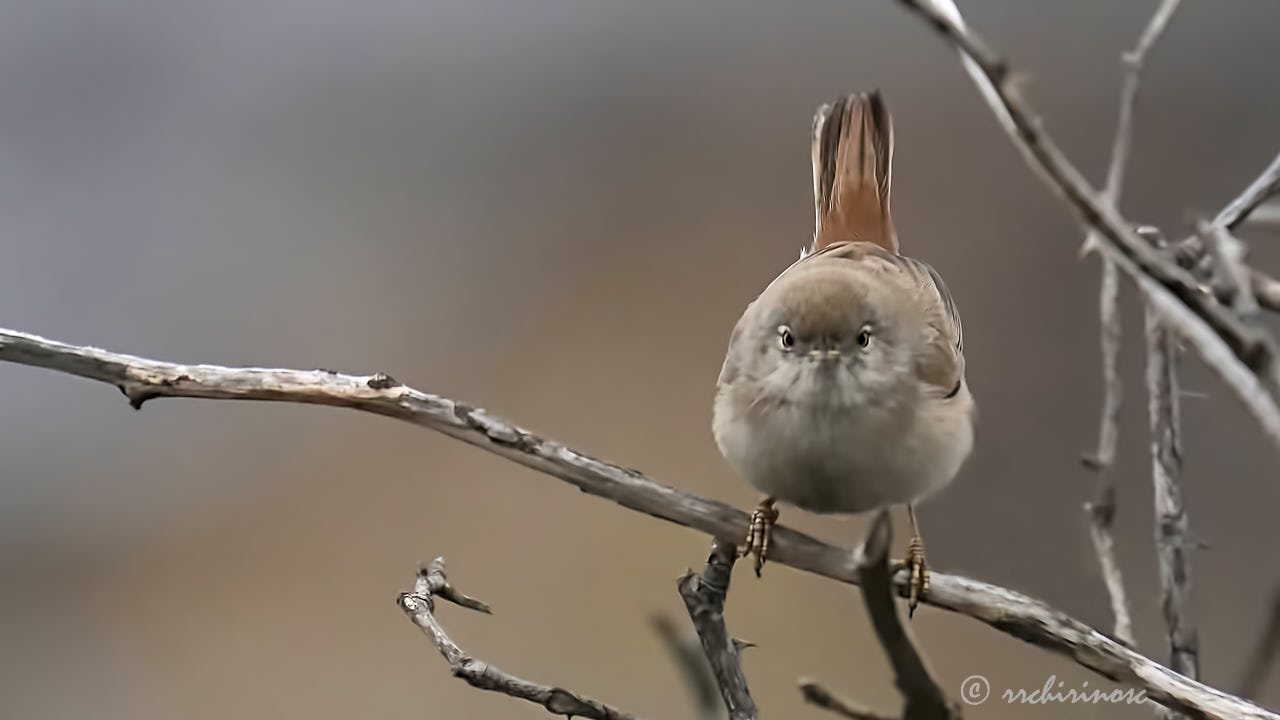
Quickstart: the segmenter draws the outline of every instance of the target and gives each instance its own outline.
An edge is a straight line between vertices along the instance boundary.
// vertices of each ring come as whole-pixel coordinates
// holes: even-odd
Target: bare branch
[[[1011,80],[1008,66],[967,26],[951,0],[897,0],[920,15],[962,53],[963,64],[1024,159],[1102,240],[1101,250],[1137,283],[1145,299],[1162,313],[1165,322],[1197,350],[1206,365],[1219,374],[1261,426],[1269,440],[1280,450],[1280,407],[1276,407],[1280,386],[1280,368],[1277,364],[1275,344],[1264,330],[1250,326],[1215,300],[1186,271],[1143,241],[1116,209],[1102,199],[1055,144]]]
[[[1118,420],[1122,402],[1122,385],[1117,367],[1121,343],[1121,324],[1118,308],[1118,272],[1113,261],[1104,257],[1100,293],[1101,348],[1103,357],[1104,400],[1097,452],[1085,463],[1104,473],[1099,498],[1107,494],[1111,481],[1105,474],[1114,461],[1118,435]],[[1123,56],[1125,70],[1117,123],[1105,184],[1100,199],[1118,210],[1133,137],[1133,120],[1146,57],[1162,36],[1181,0],[1162,0],[1134,49]],[[1114,608],[1125,605],[1122,585],[1108,582]],[[1100,241],[1095,230],[1090,230],[1085,242],[1085,249],[1095,248]]]
[[[1181,0],[1162,0],[1143,32],[1134,49],[1122,57],[1126,69],[1122,91],[1119,114],[1110,163],[1103,192],[1103,199],[1118,209],[1124,174],[1126,169],[1132,141],[1133,118],[1143,70],[1147,56],[1163,35],[1179,5]]]
[[[1252,212],[1268,200],[1280,193],[1280,154],[1277,155],[1259,177],[1254,180],[1239,196],[1234,199],[1215,217],[1213,224],[1232,231],[1246,221]]]
[[[1102,357],[1104,397],[1097,448],[1094,454],[1083,458],[1084,464],[1100,474],[1100,497],[1112,484],[1107,473],[1113,463],[1118,442],[1119,417],[1123,398],[1123,387],[1118,367],[1119,356],[1122,344],[1122,327],[1118,305],[1119,283],[1118,271],[1114,262],[1103,257],[1099,296],[1100,342]]]
[[[1160,576],[1162,603],[1170,651],[1171,668],[1191,678],[1199,677],[1197,631],[1192,612],[1190,593],[1191,584],[1188,554],[1191,545],[1180,489],[1181,455],[1179,393],[1177,374],[1177,339],[1163,324],[1158,314],[1148,308],[1146,313],[1147,377],[1156,522],[1155,536]]]
[[[1245,665],[1245,673],[1238,690],[1240,696],[1246,698],[1254,698],[1261,692],[1268,674],[1275,668],[1276,662],[1280,657],[1280,586],[1273,593],[1268,617],[1262,632],[1258,634],[1256,643]]]
[[[1249,275],[1251,291],[1259,307],[1274,312],[1280,312],[1280,281],[1273,278],[1255,269],[1249,269]]]
[[[865,709],[833,694],[817,682],[809,680],[801,680],[800,687],[803,697],[809,703],[851,720],[898,720],[890,716],[881,715]]]
[[[1116,510],[1114,482],[1102,481],[1097,499],[1084,505],[1090,520],[1090,536],[1100,563],[1103,579],[1110,600],[1115,621],[1113,634],[1116,639],[1130,647],[1136,647],[1131,618],[1128,607],[1122,575],[1114,549],[1114,539],[1111,531]]]
[[[149,398],[165,396],[295,402],[353,408],[426,427],[566,482],[587,493],[613,501],[625,507],[734,543],[745,535],[749,516],[734,507],[656,483],[638,472],[587,456],[523,429],[480,409],[404,386],[384,375],[356,376],[321,370],[309,371],[174,364],[59,343],[23,333],[0,329],[0,360],[55,370],[112,384],[120,388],[136,407]],[[975,618],[1003,632],[1058,653],[1114,681],[1141,687],[1155,702],[1210,718],[1265,718],[1280,720],[1278,716],[1233,696],[1184,677],[1139,654],[1044,603],[1009,589],[965,577],[932,572],[925,603]],[[771,539],[771,561],[850,584],[858,585],[861,578],[849,552],[786,527],[775,526]],[[899,596],[907,596],[909,574],[903,569],[893,577]]]
[[[592,699],[583,697],[562,688],[542,685],[518,678],[465,654],[455,642],[451,640],[434,616],[434,599],[438,597],[463,606],[488,612],[487,606],[456,591],[446,582],[444,558],[437,558],[420,572],[413,591],[399,595],[398,603],[406,614],[432,641],[450,666],[452,673],[474,687],[498,692],[541,705],[554,714],[598,720],[635,720],[633,716]]]
[[[1276,155],[1267,168],[1238,196],[1229,202],[1215,217],[1211,224],[1231,231],[1238,227],[1261,205],[1280,191],[1280,154]],[[1196,271],[1203,271],[1207,260],[1207,246],[1202,232],[1187,237],[1176,245],[1175,257],[1180,266]],[[1253,271],[1255,288],[1260,283],[1275,282],[1263,274]],[[1263,301],[1263,307],[1272,310],[1280,310]]]
[[[863,560],[860,566],[863,581],[862,596],[878,639],[885,650],[894,671],[896,685],[904,697],[904,719],[957,719],[961,717],[959,707],[949,701],[929,672],[899,618],[893,596],[893,586],[888,557],[892,534],[888,510],[881,510],[874,518],[863,545]]]
[[[1249,318],[1257,314],[1258,306],[1253,289],[1253,283],[1261,278],[1253,277],[1244,262],[1245,251],[1244,244],[1222,225],[1202,222],[1198,227],[1198,231],[1208,250],[1207,256],[1213,260],[1211,283],[1215,290],[1215,295],[1242,317]]]
[[[1274,202],[1267,202],[1256,207],[1250,215],[1248,219],[1248,225],[1273,229],[1280,226],[1280,203]]]
[[[734,544],[713,539],[711,551],[701,575],[690,571],[679,579],[677,587],[696,630],[706,657],[710,665],[730,720],[753,720],[758,717],[757,709],[749,691],[746,679],[742,670],[739,649],[726,630],[723,613],[733,565],[737,556]]]
[[[1122,405],[1123,388],[1118,367],[1122,338],[1122,328],[1118,305],[1119,275],[1115,262],[1103,256],[1099,296],[1100,344],[1102,353],[1104,397],[1097,452],[1085,463],[1100,473],[1096,500],[1084,506],[1090,520],[1090,534],[1099,562],[1115,620],[1114,636],[1127,645],[1135,646],[1131,619],[1121,571],[1115,552],[1111,527],[1116,511],[1116,496],[1114,480],[1109,471],[1114,461],[1118,440],[1119,417]],[[1133,136],[1132,127],[1142,72],[1148,54],[1162,36],[1181,0],[1162,0],[1133,50],[1124,55],[1125,73],[1112,152],[1102,196],[1103,201],[1118,209]],[[1096,231],[1090,230],[1084,246],[1089,249],[1101,242]]]

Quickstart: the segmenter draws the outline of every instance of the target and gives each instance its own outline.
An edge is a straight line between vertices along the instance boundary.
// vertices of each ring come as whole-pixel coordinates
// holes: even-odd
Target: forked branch
[[[1274,341],[1264,329],[1244,321],[1221,303],[1173,259],[1145,242],[1126,219],[1097,193],[1058,147],[1012,81],[1010,68],[964,21],[952,0],[897,0],[917,13],[960,51],[963,64],[1001,124],[1030,167],[1063,199],[1089,229],[1097,232],[1103,254],[1136,282],[1147,303],[1161,313],[1164,322],[1198,352],[1205,364],[1218,374],[1246,407],[1274,446],[1280,451],[1280,373]]]
[[[420,571],[413,591],[400,594],[398,603],[407,616],[427,635],[448,663],[453,674],[474,687],[497,692],[538,704],[554,714],[598,720],[636,720],[633,716],[592,699],[581,696],[562,688],[543,685],[518,678],[466,654],[447,634],[434,615],[435,598],[443,599],[463,607],[489,613],[487,605],[464,595],[452,587],[446,579],[444,558],[438,558]]]
[[[725,705],[730,720],[755,720],[758,716],[757,708],[749,691],[746,678],[741,665],[741,647],[729,634],[724,621],[724,608],[731,577],[732,568],[737,556],[736,546],[713,538],[712,546],[704,571],[700,574],[690,571],[679,579],[677,586],[698,636]]]

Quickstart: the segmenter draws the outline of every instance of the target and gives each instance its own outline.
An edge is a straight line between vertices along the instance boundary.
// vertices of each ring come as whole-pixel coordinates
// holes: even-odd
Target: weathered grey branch
[[[1222,225],[1210,223],[1199,223],[1198,234],[1203,238],[1208,249],[1207,256],[1212,259],[1211,285],[1215,288],[1215,295],[1242,318],[1250,318],[1257,314],[1258,304],[1253,289],[1254,282],[1263,282],[1256,274],[1252,275],[1244,262],[1245,250],[1244,244]]]
[[[895,682],[904,699],[903,720],[958,720],[961,716],[959,707],[948,699],[931,675],[901,622],[895,605],[888,556],[892,533],[888,510],[880,510],[874,519],[864,542],[860,569],[863,581],[862,596],[876,634],[889,659],[894,672]]]
[[[1162,0],[1157,8],[1132,51],[1125,53],[1122,59],[1125,69],[1117,126],[1103,196],[1112,205],[1118,208],[1125,173],[1131,148],[1133,119],[1143,70],[1147,56],[1163,36],[1179,5],[1181,0]]]
[[[1199,677],[1197,632],[1191,604],[1191,582],[1188,555],[1190,548],[1186,516],[1180,488],[1181,452],[1179,399],[1180,394],[1177,376],[1177,339],[1154,311],[1148,309],[1145,318],[1147,377],[1155,506],[1155,537],[1159,568],[1163,614],[1166,622],[1171,668],[1191,678]]]
[[[1181,0],[1162,0],[1132,51],[1124,53],[1122,60],[1125,70],[1117,123],[1105,183],[1100,199],[1118,210],[1133,137],[1133,119],[1147,55],[1163,35]],[[1114,262],[1104,257],[1100,293],[1101,347],[1103,356],[1104,400],[1097,452],[1086,463],[1102,472],[1109,469],[1114,460],[1118,434],[1118,418],[1122,402],[1122,387],[1117,367],[1121,341],[1121,328],[1118,307],[1118,271]],[[1085,242],[1085,249],[1094,248],[1100,241],[1097,230],[1090,229]],[[1123,587],[1119,585],[1113,588],[1121,593],[1120,599],[1123,606]],[[1110,494],[1104,488],[1099,496]]]
[[[809,703],[851,720],[898,720],[894,717],[882,715],[863,708],[849,701],[835,695],[817,682],[809,680],[801,680],[800,687],[804,699]]]
[[[449,664],[453,674],[474,687],[501,693],[541,705],[554,714],[598,720],[635,720],[633,716],[592,699],[583,697],[562,688],[536,684],[511,675],[466,654],[446,633],[434,616],[434,599],[438,597],[468,608],[489,612],[488,606],[458,592],[446,580],[444,558],[437,558],[420,572],[413,591],[400,594],[398,603],[406,614],[430,639]]]
[[[569,483],[584,492],[614,501],[624,507],[703,532],[732,544],[746,535],[748,515],[722,502],[706,499],[654,482],[640,473],[588,456],[524,430],[481,409],[404,386],[386,375],[356,376],[321,370],[308,371],[174,364],[55,342],[24,333],[0,329],[0,360],[42,367],[108,383],[121,389],[136,408],[148,399],[166,396],[294,402],[353,408],[423,426]],[[1114,681],[1143,688],[1152,700],[1206,718],[1280,718],[1246,701],[1187,678],[1139,654],[1044,603],[1009,589],[959,576],[932,571],[926,604],[967,615],[1020,639],[1064,655]],[[771,561],[855,585],[861,578],[849,552],[783,526],[776,526],[771,538]],[[904,569],[893,577],[899,596],[907,596],[908,576]]]
[[[1260,308],[1275,312],[1280,312],[1280,281],[1265,274],[1255,269],[1248,269],[1251,291]]]
[[[1113,637],[1130,647],[1136,647],[1131,619],[1125,592],[1122,573],[1114,550],[1114,538],[1111,531],[1116,511],[1116,492],[1114,483],[1108,480],[1102,480],[1096,500],[1084,504],[1084,509],[1090,520],[1090,536],[1099,560],[1101,572],[1111,605],[1114,619]]]
[[[1095,500],[1084,507],[1090,520],[1090,533],[1113,611],[1115,637],[1130,646],[1135,644],[1122,573],[1115,552],[1111,527],[1116,511],[1116,495],[1113,476],[1109,473],[1115,456],[1123,391],[1118,365],[1122,339],[1122,325],[1118,306],[1119,274],[1115,262],[1103,255],[1099,298],[1100,322],[1100,346],[1102,351],[1104,396],[1097,451],[1085,463],[1099,472],[1099,486]],[[1133,122],[1142,73],[1147,55],[1163,35],[1181,0],[1162,0],[1132,51],[1125,53],[1122,59],[1125,70],[1117,123],[1110,160],[1102,195],[1103,201],[1118,209],[1133,136]],[[1090,230],[1085,243],[1087,249],[1100,243],[1096,230]]]
[[[753,720],[759,716],[751,695],[742,668],[739,648],[727,632],[723,614],[733,566],[737,556],[736,546],[713,538],[712,547],[703,572],[699,575],[691,570],[679,579],[677,586],[710,665],[730,720]]]
[[[1254,698],[1261,692],[1268,674],[1275,668],[1277,659],[1280,659],[1280,586],[1273,593],[1268,616],[1262,632],[1258,634],[1256,642],[1246,661],[1244,675],[1238,690],[1240,696],[1246,698]]]
[[[1104,258],[1100,294],[1100,318],[1103,367],[1104,399],[1097,451],[1094,455],[1085,458],[1085,464],[1098,472],[1098,487],[1094,500],[1085,504],[1084,508],[1090,524],[1090,533],[1112,609],[1114,620],[1114,637],[1131,647],[1135,645],[1131,619],[1121,570],[1115,553],[1112,525],[1116,512],[1116,493],[1114,479],[1110,472],[1118,440],[1118,422],[1122,399],[1122,386],[1118,368],[1118,358],[1121,345],[1121,322],[1118,310],[1118,271],[1115,262]]]
[[[1263,172],[1238,196],[1231,201],[1215,216],[1209,226],[1229,232],[1242,224],[1270,198],[1280,192],[1280,153]],[[1203,228],[1198,232],[1189,236],[1175,245],[1175,258],[1180,265],[1202,275],[1212,272],[1212,256],[1209,250],[1209,238]],[[1272,311],[1280,311],[1280,281],[1256,269],[1246,268],[1252,293],[1260,307]],[[1218,286],[1214,288],[1218,298],[1223,304],[1230,306],[1233,300],[1229,287]]]
[[[1100,473],[1100,498],[1112,484],[1108,471],[1113,463],[1118,442],[1119,417],[1123,399],[1123,386],[1118,368],[1119,357],[1122,344],[1122,325],[1118,306],[1119,284],[1118,270],[1114,262],[1103,256],[1099,297],[1100,343],[1102,358],[1104,396],[1096,452],[1083,458],[1084,465]]]
[[[1280,407],[1276,406],[1280,389],[1280,366],[1276,361],[1275,343],[1263,329],[1247,324],[1203,290],[1199,283],[1176,263],[1143,241],[1116,209],[1102,199],[1048,135],[1010,77],[1009,67],[966,25],[952,0],[897,0],[920,15],[962,54],[963,64],[1003,127],[1032,169],[1073,209],[1083,223],[1097,232],[1103,253],[1136,282],[1146,301],[1163,314],[1164,321],[1196,349],[1207,366],[1216,371],[1255,418],[1269,440],[1280,450]]]
[[[888,556],[892,535],[889,510],[881,510],[874,517],[862,546],[855,552],[856,564],[862,576],[862,597],[876,635],[890,662],[896,685],[903,697],[904,706],[902,716],[903,720],[959,720],[961,714],[959,706],[949,701],[932,676],[902,623],[894,601],[892,576]],[[802,680],[800,686],[805,699],[809,702],[847,717],[863,720],[878,720],[884,717],[839,698],[814,681]]]
[[[1267,167],[1242,193],[1225,206],[1214,219],[1213,224],[1232,231],[1246,221],[1253,211],[1270,199],[1280,194],[1280,154],[1278,154]]]

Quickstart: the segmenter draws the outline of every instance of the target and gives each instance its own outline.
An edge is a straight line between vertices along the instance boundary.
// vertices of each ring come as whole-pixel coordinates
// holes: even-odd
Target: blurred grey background
[[[1021,589],[1101,628],[1111,622],[1081,510],[1095,483],[1077,459],[1094,445],[1099,402],[1095,259],[1078,260],[1080,232],[1000,133],[947,46],[896,3],[838,0],[804,2],[559,0],[223,2],[52,0],[0,3],[0,326],[176,361],[388,372],[419,388],[471,401],[573,446],[747,509],[755,497],[721,462],[709,433],[710,397],[730,328],[747,302],[795,256],[812,231],[808,139],[812,109],[844,91],[883,87],[897,119],[896,213],[905,248],[940,269],[964,310],[971,382],[980,403],[979,447],[958,481],[921,511],[933,566]],[[527,678],[569,687],[650,717],[690,717],[683,682],[649,623],[656,611],[685,622],[673,581],[705,558],[706,538],[609,504],[435,434],[389,420],[326,408],[161,399],[134,413],[112,387],[36,369],[0,364],[0,715],[6,718],[383,718],[544,717],[540,708],[465,687],[393,603],[420,563],[444,554],[457,585],[495,605],[493,618],[443,606],[438,616],[467,652]],[[1280,67],[1274,41],[1280,5],[1259,0],[1187,1],[1149,66],[1124,206],[1129,215],[1179,234],[1242,189],[1280,147]],[[1280,499],[1274,455],[1228,393],[1192,359],[1185,370],[1186,494],[1193,531],[1213,546],[1193,556],[1205,679],[1233,689],[1280,577],[1274,519]],[[1112,134],[1122,51],[1134,42],[1156,2],[967,0],[961,8],[1017,64],[1048,127],[1088,174],[1101,177]],[[758,582],[741,566],[728,604],[730,631],[755,642],[745,666],[765,717],[822,717],[801,702],[794,680],[807,675],[887,712],[899,705],[856,592],[777,565]],[[1140,352],[1126,347],[1118,541],[1143,651],[1162,658]],[[1048,677],[1108,686],[1065,661],[961,617],[924,609],[911,626],[953,698],[963,678],[982,673],[996,688],[1039,688]],[[1004,705],[993,698],[970,718],[1149,717],[1145,708]],[[861,536],[864,520],[826,520],[791,510],[782,520],[848,546]],[[1276,268],[1275,235],[1253,232],[1256,259]],[[1280,676],[1259,700],[1280,707]],[[1126,291],[1131,339],[1140,316]]]

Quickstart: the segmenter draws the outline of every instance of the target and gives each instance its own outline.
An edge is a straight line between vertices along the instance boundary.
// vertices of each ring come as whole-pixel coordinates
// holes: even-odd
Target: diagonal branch
[[[1280,195],[1280,154],[1278,154],[1264,170],[1239,196],[1234,199],[1215,217],[1213,224],[1233,231],[1241,224],[1260,206],[1273,197]]]
[[[931,675],[901,622],[893,598],[891,573],[889,569],[888,554],[892,536],[888,510],[881,510],[874,519],[863,546],[863,560],[860,566],[863,578],[862,595],[875,632],[889,659],[894,672],[895,683],[904,697],[904,719],[958,720],[961,716],[958,706],[948,700]]]
[[[635,720],[633,716],[592,699],[583,697],[562,688],[542,685],[513,676],[468,655],[449,637],[434,616],[434,598],[441,598],[462,606],[488,613],[488,606],[458,592],[446,580],[444,558],[436,558],[429,566],[421,570],[412,592],[402,593],[398,599],[398,603],[407,616],[428,636],[449,664],[453,674],[474,687],[498,692],[541,705],[554,714],[598,720]]]
[[[1267,168],[1238,196],[1229,202],[1216,216],[1210,224],[1210,232],[1229,232],[1242,224],[1253,212],[1270,198],[1280,194],[1280,154],[1276,155]],[[1195,272],[1206,273],[1205,265],[1213,260],[1208,243],[1210,236],[1202,227],[1199,232],[1191,235],[1175,245],[1175,258],[1180,265]],[[1273,311],[1280,311],[1280,282],[1258,270],[1250,268],[1246,271],[1251,291],[1260,307]],[[1234,297],[1229,291],[1225,294],[1218,292],[1218,298],[1225,304],[1231,304]],[[1214,288],[1219,291],[1224,288]]]
[[[406,387],[386,375],[356,376],[321,370],[309,371],[174,364],[51,341],[29,334],[0,329],[0,360],[50,369],[116,385],[137,408],[147,399],[164,396],[292,402],[353,408],[426,427],[566,482],[587,493],[613,501],[625,507],[734,543],[745,535],[749,516],[733,507],[654,482],[641,473],[581,454],[555,441],[544,439],[478,408]],[[1140,687],[1157,703],[1210,718],[1280,718],[1248,702],[1175,673],[1042,602],[1015,591],[965,577],[932,572],[926,603],[977,619],[1005,633],[1063,655],[1111,680]],[[850,584],[859,584],[861,577],[848,552],[791,529],[778,525],[770,536],[772,561]],[[905,597],[909,588],[905,569],[893,577],[898,594]]]
[[[817,682],[809,680],[801,680],[800,687],[803,697],[807,702],[820,708],[828,710],[842,717],[852,720],[897,720],[896,718],[879,714],[863,708],[845,699],[835,695]]]
[[[1135,281],[1145,298],[1184,339],[1197,350],[1206,365],[1218,373],[1254,417],[1270,441],[1280,450],[1280,407],[1276,406],[1280,389],[1280,366],[1277,362],[1275,343],[1263,329],[1247,324],[1202,289],[1201,284],[1169,258],[1145,242],[1115,208],[1101,198],[1048,135],[1010,77],[1009,67],[965,24],[952,0],[897,0],[920,15],[947,40],[962,52],[962,62],[990,107],[1030,167],[1073,209],[1083,223],[1099,233],[1101,250]]]
[[[930,673],[899,617],[893,595],[893,583],[888,556],[892,533],[888,510],[881,510],[875,515],[862,546],[856,552],[857,564],[863,580],[862,598],[877,637],[888,658],[894,674],[895,684],[904,699],[902,720],[958,720],[962,717],[959,706],[949,701]],[[834,695],[821,685],[813,681],[802,680],[800,686],[805,699],[810,703],[854,720],[884,720],[884,716],[868,711]]]
[[[1240,683],[1238,692],[1241,697],[1248,698],[1256,697],[1262,690],[1268,675],[1275,667],[1277,661],[1280,657],[1280,586],[1273,591],[1267,617],[1263,630],[1259,633],[1246,662],[1244,676]]]
[[[702,574],[695,573],[691,570],[679,579],[677,586],[698,636],[731,720],[756,720],[758,713],[741,666],[740,649],[727,632],[723,614],[733,566],[737,556],[735,545],[713,538],[711,551]]]

